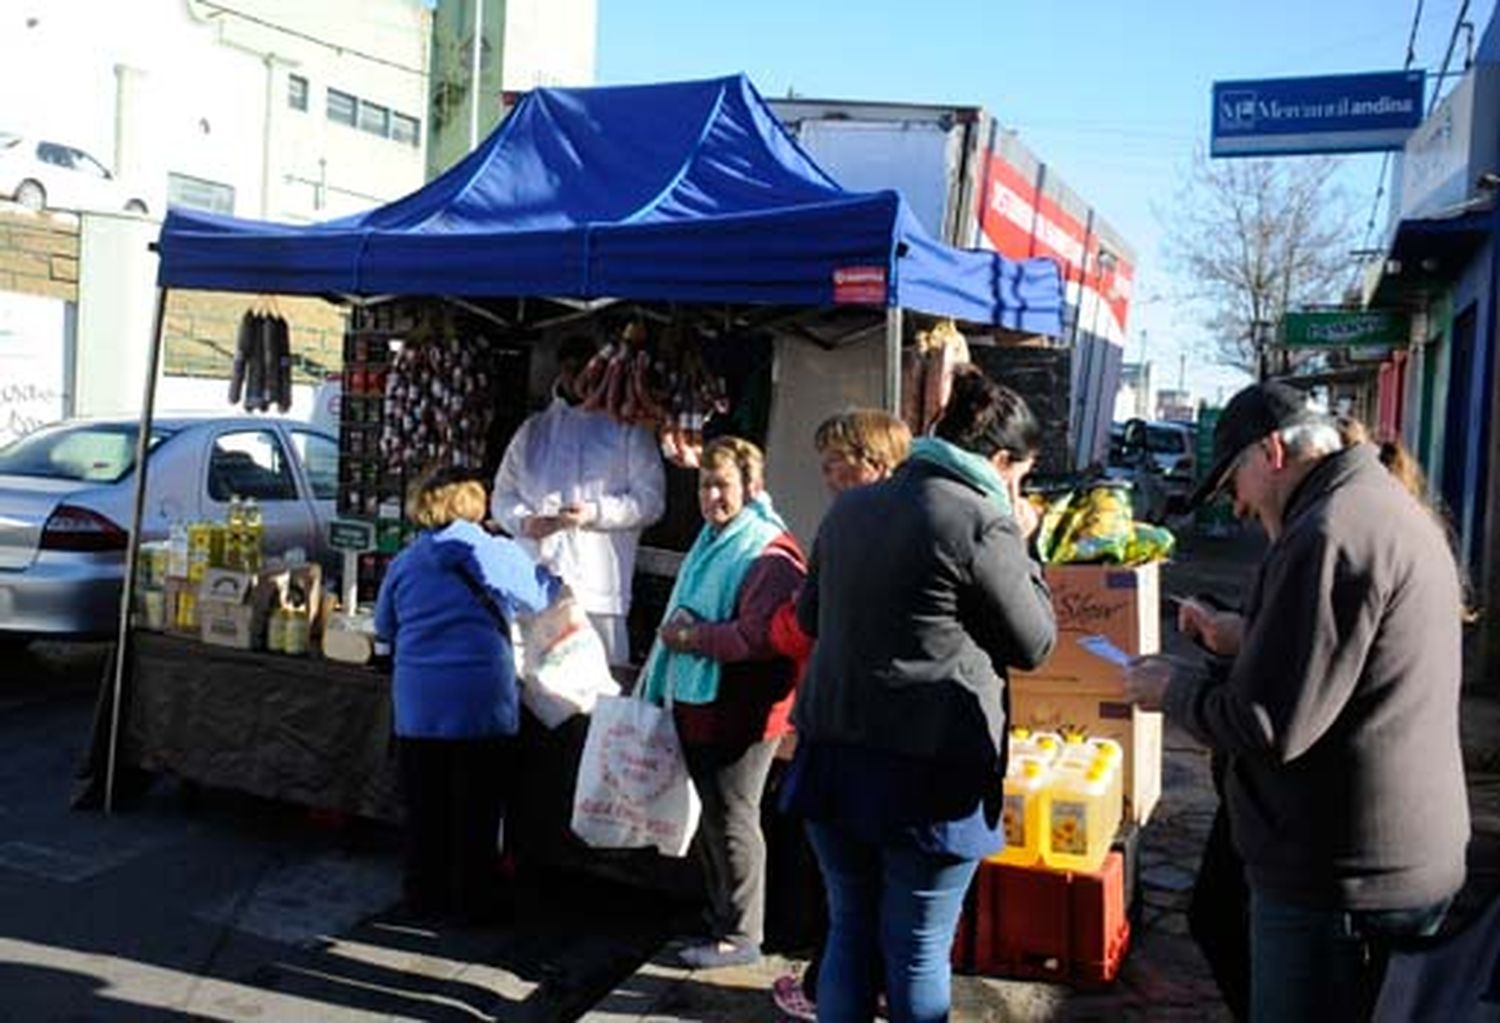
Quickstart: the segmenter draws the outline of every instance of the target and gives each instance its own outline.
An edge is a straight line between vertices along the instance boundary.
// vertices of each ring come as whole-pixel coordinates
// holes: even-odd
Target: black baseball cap
[[[1234,462],[1246,448],[1279,430],[1299,424],[1323,422],[1326,418],[1309,405],[1308,395],[1296,388],[1280,382],[1252,384],[1235,394],[1221,414],[1214,428],[1212,467],[1189,499],[1189,507],[1195,507],[1213,497],[1223,486]]]

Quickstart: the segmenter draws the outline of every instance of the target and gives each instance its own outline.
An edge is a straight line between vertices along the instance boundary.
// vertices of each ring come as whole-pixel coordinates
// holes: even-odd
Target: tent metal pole
[[[902,309],[898,306],[887,306],[885,330],[885,376],[884,399],[887,412],[899,417],[901,412],[901,377]]]
[[[144,511],[149,443],[153,418],[157,371],[161,352],[165,313],[169,289],[159,286],[145,378],[141,421],[136,446],[133,509],[127,544],[114,665],[106,774],[103,806],[106,813],[113,812],[122,696],[130,621]]]

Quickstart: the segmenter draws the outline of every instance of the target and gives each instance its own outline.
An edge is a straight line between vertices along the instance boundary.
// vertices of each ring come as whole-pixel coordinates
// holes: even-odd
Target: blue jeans
[[[951,974],[950,952],[963,899],[978,862],[923,852],[914,848],[864,843],[829,825],[808,820],[807,831],[823,875],[828,897],[830,925],[816,991],[819,1023],[867,1023],[874,1018],[878,983],[877,961],[882,961],[891,1023],[935,1023],[949,1019]]]
[[[1402,938],[1427,936],[1437,932],[1451,899],[1431,906],[1406,910],[1356,911],[1305,908],[1280,901],[1252,890],[1250,912],[1251,942],[1251,1023],[1299,1023],[1303,1021],[1356,1021],[1369,1019],[1386,970],[1392,943]]]

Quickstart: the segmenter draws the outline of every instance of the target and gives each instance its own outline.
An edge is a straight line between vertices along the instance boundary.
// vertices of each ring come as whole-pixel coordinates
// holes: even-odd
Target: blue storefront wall
[[[1459,534],[1461,559],[1477,575],[1483,558],[1490,472],[1490,434],[1496,329],[1494,239],[1491,235],[1469,261],[1453,292],[1452,317],[1448,332],[1448,384],[1443,404],[1443,431],[1440,459],[1428,465]]]

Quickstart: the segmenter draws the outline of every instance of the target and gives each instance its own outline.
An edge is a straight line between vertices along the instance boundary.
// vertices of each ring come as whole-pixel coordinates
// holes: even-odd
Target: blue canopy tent
[[[1061,334],[1062,291],[1057,265],[1047,260],[1011,261],[991,252],[954,249],[930,237],[896,191],[851,192],[838,185],[795,144],[745,76],[702,81],[583,89],[539,89],[528,94],[495,132],[448,172],[407,197],[359,215],[307,226],[251,221],[173,209],[159,239],[160,286],[287,294],[525,296],[829,306],[848,302],[904,308],[1032,333]],[[865,287],[840,289],[835,276],[855,271]]]
[[[931,237],[896,191],[854,192],[841,187],[792,140],[748,80],[742,75],[702,81],[583,89],[539,89],[527,94],[497,130],[449,171],[412,194],[365,213],[311,225],[280,224],[171,209],[156,244],[160,259],[158,299],[137,453],[135,506],[120,615],[105,792],[105,808],[113,806],[121,698],[138,535],[145,493],[146,455],[167,293],[172,289],[367,297],[395,294],[467,298],[607,299],[824,308],[862,306],[886,313],[886,405],[898,408],[902,308],[1032,334],[1060,335],[1063,294],[1058,265],[1047,259],[1012,261],[992,252],[956,249]]]

